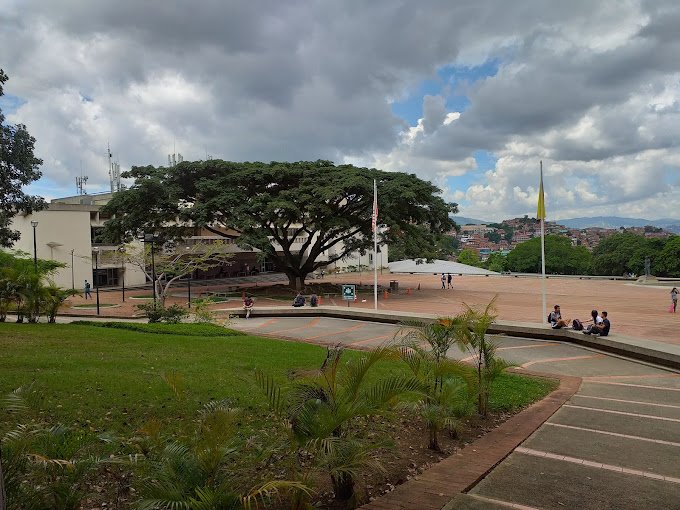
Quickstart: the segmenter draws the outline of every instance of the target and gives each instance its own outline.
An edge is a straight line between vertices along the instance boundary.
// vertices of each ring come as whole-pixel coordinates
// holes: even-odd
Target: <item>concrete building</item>
[[[97,242],[96,235],[106,219],[99,214],[100,205],[96,205],[91,195],[84,195],[83,203],[78,203],[74,200],[64,202],[54,201],[48,205],[48,209],[30,214],[20,214],[14,217],[11,228],[20,231],[21,237],[13,246],[13,251],[22,251],[32,256],[34,251],[33,242],[35,229],[35,244],[38,258],[57,261],[66,265],[54,274],[52,278],[55,284],[64,288],[83,289],[85,280],[90,282],[93,288],[98,284],[101,287],[122,285],[123,279],[126,286],[138,285],[144,283],[146,279],[144,273],[133,265],[124,264],[118,246]],[[34,230],[32,224],[38,222]]]
[[[13,219],[12,228],[21,232],[20,240],[15,243],[13,250],[33,255],[33,231],[32,222],[38,222],[35,229],[37,258],[52,260],[66,264],[53,275],[54,283],[63,288],[82,289],[86,279],[95,287],[143,285],[146,281],[145,273],[136,265],[124,262],[120,246],[105,243],[100,239],[105,223],[110,218],[100,211],[111,198],[113,193],[102,193],[71,196],[52,200],[47,209],[31,214],[19,214]],[[233,254],[233,258],[227,263],[206,271],[195,271],[191,278],[208,279],[242,276],[275,270],[273,264],[259,256],[259,249],[243,249],[236,244],[237,232],[229,229],[217,228],[221,235],[197,227],[191,236],[183,242],[187,246],[198,244],[223,243],[225,251]],[[358,252],[330,264],[325,272],[356,270],[360,267],[372,269],[377,261],[378,267],[387,267],[388,255],[387,245],[381,245],[376,262],[372,252],[360,256]],[[338,244],[326,252],[322,253],[318,260],[329,260],[343,249],[342,243]],[[308,238],[302,234],[292,245],[300,250]]]

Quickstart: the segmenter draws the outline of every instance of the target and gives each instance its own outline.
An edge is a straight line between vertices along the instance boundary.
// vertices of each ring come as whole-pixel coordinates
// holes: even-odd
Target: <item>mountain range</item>
[[[612,229],[617,229],[621,227],[643,227],[649,225],[667,230],[676,233],[680,233],[680,220],[667,218],[663,219],[653,220],[638,218],[629,218],[613,216],[600,216],[596,217],[584,217],[555,220],[559,224],[571,228],[582,229],[590,227],[596,227]],[[481,220],[460,216],[453,216],[455,222],[460,225],[471,224],[480,224],[491,223]]]

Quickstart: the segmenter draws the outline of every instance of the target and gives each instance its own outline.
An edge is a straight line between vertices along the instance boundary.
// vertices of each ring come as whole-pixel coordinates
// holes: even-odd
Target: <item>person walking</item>
[[[442,273],[441,276],[441,287],[442,289],[446,289],[446,277],[445,273]]]
[[[449,289],[452,288],[452,276],[449,272],[447,275],[447,285]]]
[[[679,292],[678,290],[675,286],[670,292],[672,303],[673,314],[674,313],[676,313],[677,309],[678,298]]]
[[[91,284],[86,280],[85,279],[84,287],[85,299],[92,298],[91,291]]]

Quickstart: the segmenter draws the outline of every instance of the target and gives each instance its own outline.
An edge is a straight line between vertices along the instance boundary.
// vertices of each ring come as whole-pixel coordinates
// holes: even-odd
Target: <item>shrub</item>
[[[150,324],[146,323],[114,322],[74,321],[72,325],[78,325],[109,328],[156,334],[163,334],[185,336],[198,336],[207,337],[230,336],[240,336],[242,333],[213,324],[168,324],[158,323]]]
[[[195,322],[203,324],[210,324],[215,323],[215,316],[214,312],[209,309],[209,305],[215,302],[212,298],[207,298],[205,299],[199,299],[194,301],[194,309],[193,314]]]
[[[156,323],[163,322],[171,324],[178,324],[185,318],[188,316],[188,312],[182,307],[176,304],[169,307],[165,307],[152,303],[146,303],[144,304],[136,305],[136,308],[144,312],[150,323]]]

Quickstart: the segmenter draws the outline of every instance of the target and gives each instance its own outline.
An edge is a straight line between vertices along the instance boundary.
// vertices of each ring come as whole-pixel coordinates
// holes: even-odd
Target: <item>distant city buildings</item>
[[[539,220],[526,217],[503,220],[501,223],[460,225],[460,231],[452,233],[459,242],[461,249],[470,249],[477,252],[481,260],[485,260],[493,253],[499,252],[505,255],[519,244],[541,235]],[[622,228],[617,229],[597,227],[590,227],[582,229],[573,229],[548,220],[545,224],[545,233],[564,236],[569,238],[574,246],[583,246],[590,250],[594,249],[604,238],[615,233],[624,231],[647,237],[664,238],[674,234],[661,228],[651,226]]]

